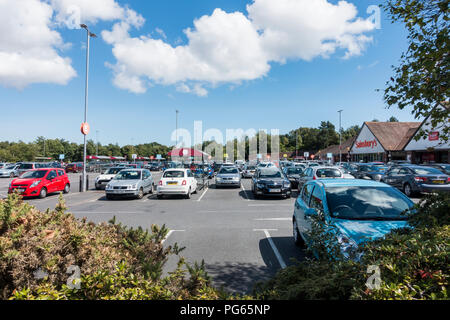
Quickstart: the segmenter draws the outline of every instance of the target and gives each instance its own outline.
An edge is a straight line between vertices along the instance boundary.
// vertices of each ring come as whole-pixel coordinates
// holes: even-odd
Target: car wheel
[[[14,173],[11,173],[10,176],[10,178],[14,178]]]
[[[70,192],[70,185],[68,184],[66,184],[64,188],[63,193],[67,194],[68,193]]]
[[[144,192],[142,188],[140,188],[137,196],[137,199],[142,199],[144,195]]]
[[[412,189],[409,183],[407,183],[404,185],[403,192],[404,192],[406,196],[410,197],[414,194],[413,193]]]
[[[293,234],[294,242],[296,246],[304,248],[305,247],[305,243],[298,230],[298,226],[296,221],[294,218],[293,225]]]
[[[39,198],[44,199],[42,198],[46,198],[47,194],[47,190],[44,186],[42,189],[41,187],[41,190],[39,194]]]

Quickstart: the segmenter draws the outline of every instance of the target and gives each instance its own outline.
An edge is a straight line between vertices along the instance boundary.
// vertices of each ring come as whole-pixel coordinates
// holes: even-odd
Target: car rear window
[[[166,171],[163,176],[165,178],[181,178],[185,177],[185,172],[183,171]]]
[[[442,175],[442,172],[440,170],[433,168],[414,168],[413,170],[416,174],[423,175],[433,174]]]
[[[237,168],[229,167],[222,167],[220,171],[219,170],[219,174],[235,174],[239,173],[238,169]]]
[[[318,169],[316,172],[316,176],[320,178],[334,178],[341,177],[342,175],[341,171],[339,169],[327,168],[325,169]]]

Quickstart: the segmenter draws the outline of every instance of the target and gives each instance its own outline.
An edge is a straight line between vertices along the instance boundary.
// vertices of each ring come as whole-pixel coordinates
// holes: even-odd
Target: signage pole
[[[342,163],[342,141],[341,137],[342,133],[341,124],[341,115],[343,110],[340,110],[338,111],[339,115],[339,162]]]

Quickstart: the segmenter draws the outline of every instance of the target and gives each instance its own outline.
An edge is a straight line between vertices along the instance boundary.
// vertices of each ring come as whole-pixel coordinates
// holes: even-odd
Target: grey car
[[[415,194],[430,192],[436,192],[441,191],[446,192],[450,192],[450,176],[437,169],[432,167],[410,165],[394,166],[384,175],[381,181],[401,190],[409,197]]]
[[[18,172],[19,165],[17,165],[13,164],[5,167],[2,169],[0,169],[0,177],[7,177],[11,178],[19,176],[19,170]]]
[[[254,174],[256,170],[256,166],[254,165],[245,164],[243,169],[241,173],[243,179],[244,178],[249,178],[253,177]]]
[[[154,187],[154,183],[152,175],[150,171],[146,169],[123,169],[106,185],[105,190],[107,199],[113,199],[119,197],[133,197],[138,199],[142,199],[145,194],[149,193],[153,193]]]
[[[311,167],[308,167],[301,175],[298,180],[298,189],[301,190],[306,183],[311,180],[339,178],[343,179],[344,175],[341,169],[337,167],[329,166],[315,166]]]
[[[216,188],[219,187],[228,186],[241,187],[241,175],[239,169],[235,166],[222,166],[222,167],[216,176],[215,179]]]

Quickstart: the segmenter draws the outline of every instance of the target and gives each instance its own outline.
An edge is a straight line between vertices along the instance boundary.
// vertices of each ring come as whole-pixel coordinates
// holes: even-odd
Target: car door
[[[310,224],[307,220],[305,215],[305,211],[309,208],[311,196],[313,192],[315,185],[314,183],[309,183],[304,186],[298,198],[296,199],[294,213],[300,233],[305,234],[310,228]]]
[[[194,176],[191,170],[187,170],[187,176],[188,182],[191,187],[191,192],[194,192],[197,188],[197,181]]]
[[[46,179],[46,183],[47,193],[49,194],[58,191],[58,186],[57,175],[56,170],[50,170],[52,171],[48,172]]]
[[[57,191],[63,191],[65,187],[66,183],[66,178],[63,170],[57,170],[58,175],[56,179],[57,181]]]
[[[397,182],[397,186],[399,189],[403,189],[404,184],[408,181],[413,173],[407,168],[402,168],[399,170]]]

